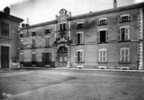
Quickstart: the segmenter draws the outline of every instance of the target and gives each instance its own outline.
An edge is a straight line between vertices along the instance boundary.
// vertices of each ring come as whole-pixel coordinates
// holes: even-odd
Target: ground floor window
[[[43,53],[42,56],[42,60],[44,64],[50,64],[52,60],[52,54],[50,53]]]
[[[36,54],[34,53],[32,53],[32,62],[36,62]]]
[[[83,63],[83,51],[77,51],[76,54],[76,62],[79,63]]]
[[[99,49],[98,53],[99,53],[98,57],[99,55],[98,59],[98,62],[107,62],[107,49],[103,48],[105,49]]]
[[[120,51],[120,62],[127,63],[130,61],[130,52],[129,48],[121,48]]]

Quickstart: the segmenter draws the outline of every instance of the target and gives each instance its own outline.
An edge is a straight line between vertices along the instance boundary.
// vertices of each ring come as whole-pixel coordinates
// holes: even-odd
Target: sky
[[[3,10],[4,7],[9,6],[10,6],[11,10],[11,14],[19,17],[24,19],[25,21],[23,22],[26,22],[27,17],[29,20],[29,24],[35,24],[43,22],[48,21],[55,19],[56,15],[58,15],[59,10],[62,8],[64,8],[72,13],[72,16],[79,15],[79,14],[83,14],[87,13],[91,11],[93,12],[102,10],[107,9],[109,9],[113,7],[113,0],[0,0],[0,10]],[[118,1],[118,5],[121,6],[128,5],[134,3],[144,2],[144,0],[116,0]]]

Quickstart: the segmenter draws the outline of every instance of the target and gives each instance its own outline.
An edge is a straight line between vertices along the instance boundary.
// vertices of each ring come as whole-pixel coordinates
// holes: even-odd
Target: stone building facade
[[[20,60],[22,64],[29,66],[34,65],[34,64],[38,66],[49,65],[51,64],[57,67],[80,67],[89,68],[124,69],[143,69],[143,57],[144,53],[143,49],[143,44],[144,26],[143,28],[144,20],[144,3],[136,4],[121,7],[113,6],[115,8],[97,12],[90,12],[90,13],[77,16],[71,16],[71,13],[64,9],[59,10],[59,15],[57,15],[55,20],[47,22],[29,26],[24,26],[21,31],[20,35],[21,39],[21,45]]]
[[[17,62],[18,60],[19,55],[18,52],[19,51],[18,48],[18,35],[19,37],[18,30],[20,22],[24,21],[20,18],[10,15],[10,10],[7,6],[2,13],[1,11],[0,14],[0,68],[11,68],[15,66],[12,66],[13,61],[14,62]]]

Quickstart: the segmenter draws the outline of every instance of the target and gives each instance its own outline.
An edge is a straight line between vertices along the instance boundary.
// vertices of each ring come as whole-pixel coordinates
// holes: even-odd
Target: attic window
[[[108,22],[107,18],[103,18],[98,20],[98,24],[99,26],[103,25],[107,25],[108,23]]]
[[[49,34],[50,33],[50,29],[46,29],[45,32],[45,34]]]
[[[77,25],[77,29],[79,29],[83,28],[83,23],[78,23]]]
[[[32,32],[32,36],[36,36],[36,32]]]

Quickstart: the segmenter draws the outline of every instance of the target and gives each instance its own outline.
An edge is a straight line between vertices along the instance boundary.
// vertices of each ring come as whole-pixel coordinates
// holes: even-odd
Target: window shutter
[[[123,57],[123,49],[120,49],[120,61],[122,61]]]
[[[108,31],[106,31],[106,42],[108,42]]]
[[[97,43],[100,43],[100,32],[97,32]]]
[[[129,57],[130,59],[129,55],[130,57],[129,52],[129,48],[126,48],[126,49],[125,53],[126,51],[125,57],[125,61],[129,62]]]
[[[121,40],[121,34],[122,36],[121,32],[121,29],[119,29],[118,36],[118,40]]]

